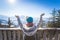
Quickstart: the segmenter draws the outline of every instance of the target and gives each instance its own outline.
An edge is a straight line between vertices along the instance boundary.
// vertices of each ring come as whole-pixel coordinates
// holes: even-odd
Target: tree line
[[[49,13],[52,15],[51,20],[52,21],[49,20],[47,25],[49,26],[47,27],[51,27],[60,28],[60,9],[58,10],[57,10],[54,8],[52,12],[53,13]]]

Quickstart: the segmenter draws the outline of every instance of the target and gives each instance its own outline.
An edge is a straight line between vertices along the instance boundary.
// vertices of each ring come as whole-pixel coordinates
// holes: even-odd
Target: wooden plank
[[[18,29],[17,34],[17,40],[20,40],[20,31]]]
[[[41,40],[41,36],[40,38],[41,34],[41,31],[37,31],[37,40]]]
[[[5,30],[3,30],[3,33],[4,37],[3,35],[4,39],[5,40],[7,40],[7,34]]]
[[[50,33],[49,36],[49,40],[52,40],[52,37]]]
[[[58,40],[60,40],[60,34],[58,34]]]
[[[58,31],[56,29],[55,40],[58,40]]]
[[[8,30],[8,40],[11,40],[11,31]]]
[[[49,30],[49,40],[52,40],[53,37],[52,30]]]
[[[14,30],[12,34],[13,34],[13,36],[12,40],[16,40],[16,31]]]
[[[2,30],[0,30],[0,40],[3,40]]]
[[[23,31],[20,31],[20,40],[23,40]]]
[[[43,40],[47,40],[46,37],[46,30],[44,30],[43,33]]]
[[[34,35],[34,39],[37,40],[37,33]]]

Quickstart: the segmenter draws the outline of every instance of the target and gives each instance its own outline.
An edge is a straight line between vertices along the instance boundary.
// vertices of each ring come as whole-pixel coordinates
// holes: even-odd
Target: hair
[[[25,20],[29,23],[32,23],[33,22],[33,18],[31,17],[29,17]]]

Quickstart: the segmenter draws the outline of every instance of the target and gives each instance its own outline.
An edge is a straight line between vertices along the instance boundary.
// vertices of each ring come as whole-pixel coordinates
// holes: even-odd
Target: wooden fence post
[[[7,35],[6,30],[3,30],[3,33],[4,37],[3,35],[4,39],[5,40],[7,40]]]
[[[19,29],[17,32],[17,40],[21,40],[20,37],[20,33],[21,33]]]
[[[55,39],[56,40],[58,40],[58,30],[56,30]]]
[[[46,40],[46,30],[44,30],[43,33],[43,40]]]
[[[14,30],[12,31],[13,33],[12,32],[13,38],[11,39],[16,40],[16,31]]]
[[[58,32],[58,40],[60,40],[60,29]]]
[[[3,40],[2,30],[0,30],[0,40]]]
[[[8,30],[8,40],[11,40],[11,31]]]
[[[49,30],[49,40],[52,40],[53,36],[52,30]]]

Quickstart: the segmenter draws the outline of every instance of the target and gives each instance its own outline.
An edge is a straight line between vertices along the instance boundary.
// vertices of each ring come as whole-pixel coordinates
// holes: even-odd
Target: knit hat
[[[31,17],[29,17],[25,20],[29,23],[32,23],[33,22],[33,18]]]

